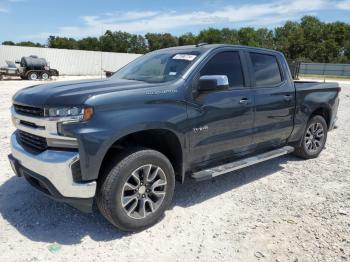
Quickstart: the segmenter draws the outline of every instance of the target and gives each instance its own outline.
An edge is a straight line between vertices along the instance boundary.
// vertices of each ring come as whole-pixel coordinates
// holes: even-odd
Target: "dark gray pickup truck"
[[[171,203],[176,179],[183,183],[186,177],[198,180],[209,179],[247,166],[292,152],[305,159],[317,157],[325,146],[328,131],[334,128],[339,101],[338,95],[341,89],[337,83],[326,83],[293,81],[287,64],[283,55],[277,51],[240,46],[200,44],[196,46],[188,46],[165,49],[149,53],[137,59],[115,73],[110,79],[63,82],[28,87],[16,93],[13,98],[12,117],[16,130],[11,138],[12,153],[9,158],[15,173],[26,178],[30,184],[54,199],[67,203],[83,211],[91,211],[94,200],[103,215],[113,224],[123,230],[138,231],[150,226],[159,220]]]

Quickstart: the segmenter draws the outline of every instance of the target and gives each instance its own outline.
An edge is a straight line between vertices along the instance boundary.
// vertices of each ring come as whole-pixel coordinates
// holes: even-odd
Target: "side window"
[[[200,76],[207,75],[226,75],[228,78],[230,87],[240,87],[244,86],[244,82],[242,68],[239,53],[235,51],[226,51],[217,54],[209,60],[207,64],[203,67],[200,73]]]
[[[255,53],[250,53],[250,57],[253,67],[255,75],[256,82],[256,86],[259,87],[266,87],[273,86],[277,85],[282,82],[282,79],[280,70],[276,57],[272,55],[261,54]]]

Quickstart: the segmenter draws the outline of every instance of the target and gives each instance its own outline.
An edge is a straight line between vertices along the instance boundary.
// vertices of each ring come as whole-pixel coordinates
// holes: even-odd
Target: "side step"
[[[254,156],[243,159],[233,162],[207,169],[203,170],[193,173],[191,177],[197,181],[207,180],[223,174],[227,173],[246,167],[271,159],[293,152],[294,148],[291,146],[285,146],[285,147],[277,149],[264,153]]]

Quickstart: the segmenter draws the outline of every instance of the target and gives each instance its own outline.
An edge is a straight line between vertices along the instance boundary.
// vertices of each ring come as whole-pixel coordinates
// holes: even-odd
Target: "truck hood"
[[[100,94],[122,91],[139,89],[154,86],[154,84],[132,80],[116,79],[109,79],[105,80],[94,80],[72,81],[59,82],[28,87],[18,91],[13,97],[13,103],[19,104],[37,106],[57,106],[80,105],[90,97]]]

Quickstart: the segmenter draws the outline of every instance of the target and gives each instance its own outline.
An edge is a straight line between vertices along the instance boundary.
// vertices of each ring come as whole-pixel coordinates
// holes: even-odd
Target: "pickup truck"
[[[184,184],[185,179],[206,180],[251,165],[292,152],[296,155],[305,159],[316,158],[325,146],[328,131],[332,130],[335,124],[341,88],[335,83],[293,81],[285,58],[280,52],[243,46],[199,44],[195,46],[174,47],[151,52],[135,60],[116,72],[108,79],[62,82],[31,86],[18,91],[13,97],[12,119],[16,129],[11,138],[11,153],[8,158],[15,173],[28,180],[30,184],[52,198],[69,204],[85,212],[91,211],[94,203],[106,219],[121,230],[130,231],[142,230],[158,222],[172,202],[176,179]]]

